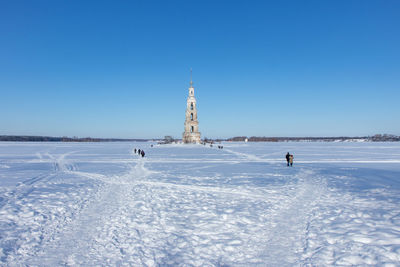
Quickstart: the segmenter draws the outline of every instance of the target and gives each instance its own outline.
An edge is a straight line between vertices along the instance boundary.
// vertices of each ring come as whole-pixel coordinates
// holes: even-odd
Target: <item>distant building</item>
[[[201,141],[201,135],[199,131],[198,130],[199,124],[197,118],[197,107],[196,100],[194,94],[194,89],[192,79],[192,70],[191,73],[191,77],[189,90],[189,94],[187,100],[186,117],[184,125],[184,131],[182,141],[185,143],[200,143]]]
[[[173,143],[174,142],[174,138],[171,136],[165,136],[164,139],[164,143],[168,144],[169,143]]]

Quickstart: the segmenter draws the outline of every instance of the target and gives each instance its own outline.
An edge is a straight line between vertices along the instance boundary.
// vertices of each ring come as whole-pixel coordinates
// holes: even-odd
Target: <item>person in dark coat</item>
[[[138,153],[140,156],[141,152],[141,149],[138,149]]]
[[[141,151],[141,156],[144,157],[145,155],[145,153],[142,149]]]
[[[134,151],[135,155],[137,153],[137,149],[135,147]]]
[[[290,153],[289,152],[286,154],[287,166],[289,166],[290,157]]]

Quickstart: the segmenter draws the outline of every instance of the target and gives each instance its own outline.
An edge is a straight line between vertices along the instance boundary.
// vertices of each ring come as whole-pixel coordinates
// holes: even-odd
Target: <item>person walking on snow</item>
[[[293,155],[290,155],[290,160],[289,158],[290,164],[291,168],[293,165],[293,157],[294,159]]]
[[[138,149],[138,153],[140,156],[141,152],[141,149]]]
[[[141,149],[141,153],[142,159],[145,155],[145,152],[142,150]]]
[[[286,154],[287,166],[289,166],[290,157],[290,153],[289,152]]]
[[[135,147],[134,152],[135,155],[137,151],[137,150]]]

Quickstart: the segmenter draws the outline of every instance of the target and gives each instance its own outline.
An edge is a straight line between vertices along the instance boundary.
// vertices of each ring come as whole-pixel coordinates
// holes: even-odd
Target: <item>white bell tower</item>
[[[199,131],[198,130],[198,126],[199,124],[197,118],[197,107],[196,100],[194,94],[194,89],[192,79],[192,69],[191,71],[191,77],[189,91],[189,95],[187,99],[186,117],[184,125],[184,131],[182,141],[185,143],[200,143],[201,141],[201,135]]]

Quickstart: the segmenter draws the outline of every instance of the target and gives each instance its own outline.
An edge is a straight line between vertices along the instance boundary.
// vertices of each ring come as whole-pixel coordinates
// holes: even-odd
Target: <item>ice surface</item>
[[[216,266],[266,266],[387,265],[399,266],[400,258],[400,143],[223,143],[224,149],[198,145],[156,145],[150,147],[151,143],[10,143],[0,143],[0,265],[13,266]],[[294,167],[287,167],[284,156],[288,152],[294,153]],[[143,148],[146,153],[145,159],[133,154],[133,148]]]

